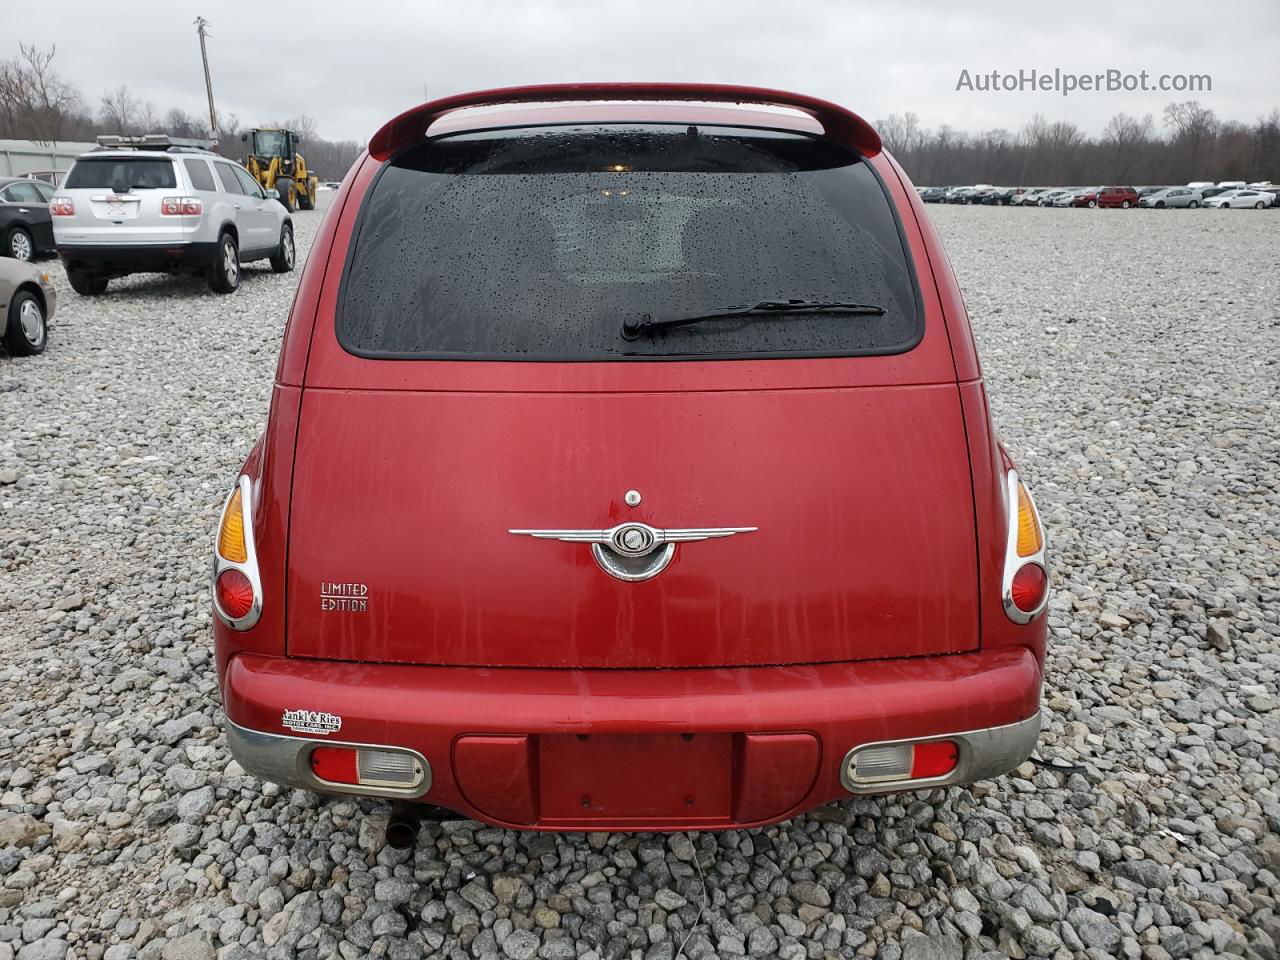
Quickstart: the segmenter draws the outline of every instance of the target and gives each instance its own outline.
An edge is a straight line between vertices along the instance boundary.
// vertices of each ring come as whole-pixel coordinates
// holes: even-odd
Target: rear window
[[[134,189],[172,188],[177,185],[172,160],[166,158],[101,156],[81,158],[74,163],[63,185],[67,189],[87,188]]]
[[[344,275],[337,319],[338,338],[349,351],[367,357],[534,360],[605,360],[653,357],[842,356],[901,352],[915,345],[922,331],[916,284],[894,210],[872,167],[842,148],[807,135],[723,127],[593,126],[491,131],[442,137],[400,154],[383,167],[362,207]],[[880,306],[884,314],[800,313],[720,320],[652,330],[630,341],[620,335],[624,322],[645,316],[674,319],[772,300],[849,301]]]

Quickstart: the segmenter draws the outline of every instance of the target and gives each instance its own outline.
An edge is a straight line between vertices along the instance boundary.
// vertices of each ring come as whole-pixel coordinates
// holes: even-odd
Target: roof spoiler
[[[691,83],[587,83],[583,84],[548,84],[501,88],[456,95],[427,102],[395,117],[375,133],[368,145],[369,154],[382,162],[402,147],[420,141],[434,122],[449,113],[466,108],[507,104],[579,101],[679,101],[754,104],[788,107],[809,115],[820,123],[827,139],[850,148],[868,158],[881,152],[881,139],[870,124],[856,114],[828,101],[804,95],[750,86]]]

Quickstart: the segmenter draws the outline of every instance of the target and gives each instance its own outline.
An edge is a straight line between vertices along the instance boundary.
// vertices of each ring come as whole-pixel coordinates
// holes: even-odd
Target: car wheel
[[[75,292],[83,296],[95,296],[104,293],[108,287],[109,279],[101,275],[78,270],[68,270],[67,275],[70,285]]]
[[[11,354],[24,356],[38,354],[44,351],[47,340],[47,324],[44,307],[37,296],[29,290],[24,290],[17,293],[10,302],[3,340],[4,344]]]
[[[1265,204],[1261,201],[1259,201],[1254,204],[1254,209],[1263,209]]]
[[[232,293],[237,289],[240,283],[241,268],[238,253],[238,248],[234,235],[225,232],[219,237],[216,260],[208,267],[207,280],[212,290],[218,293]]]
[[[1191,200],[1188,205],[1192,209],[1198,208],[1200,205],[1199,201],[1195,200]]]
[[[1090,200],[1087,205],[1089,208],[1093,208],[1097,207],[1097,202],[1094,200]]]
[[[9,231],[5,245],[5,255],[14,259],[28,263],[34,259],[35,249],[31,234],[24,227],[16,226]]]
[[[1131,205],[1130,201],[1126,200],[1122,202],[1121,207],[1124,209],[1128,209]]]
[[[296,252],[292,227],[290,223],[285,223],[282,228],[279,247],[276,252],[270,259],[270,264],[273,272],[278,273],[290,272],[294,269]]]
[[[276,184],[276,188],[280,201],[289,212],[293,212],[295,208],[294,196],[294,183],[291,179],[285,178],[278,178]]]

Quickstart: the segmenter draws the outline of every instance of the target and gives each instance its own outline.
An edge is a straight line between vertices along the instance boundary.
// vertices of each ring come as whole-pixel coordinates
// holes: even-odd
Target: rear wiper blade
[[[625,320],[622,327],[622,337],[627,340],[634,340],[647,331],[695,324],[706,321],[756,316],[769,316],[821,312],[827,312],[854,315],[877,316],[885,314],[886,310],[883,306],[848,301],[791,299],[781,300],[765,300],[754,304],[725,308],[691,316],[661,317],[645,314]]]

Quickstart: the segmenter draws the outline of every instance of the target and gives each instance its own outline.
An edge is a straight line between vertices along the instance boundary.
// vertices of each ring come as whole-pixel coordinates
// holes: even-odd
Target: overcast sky
[[[0,59],[16,54],[19,40],[57,46],[56,68],[96,110],[101,93],[122,84],[163,112],[174,106],[196,113],[206,109],[194,18],[200,12],[212,23],[209,53],[218,111],[237,114],[245,127],[305,113],[315,116],[319,133],[327,138],[365,140],[388,118],[423,99],[474,89],[528,82],[641,79],[733,82],[780,87],[833,99],[872,120],[913,110],[927,128],[947,123],[959,129],[1019,128],[1035,113],[1076,122],[1096,134],[1116,111],[1156,116],[1170,100],[1198,99],[1224,118],[1250,121],[1280,105],[1280,2],[1276,0],[1077,2],[1069,14],[1035,2],[890,0],[676,0],[539,0],[530,3],[511,0],[308,0],[304,3],[166,0],[61,0],[46,7],[0,0]],[[1209,74],[1211,93],[957,92],[962,69],[976,74],[1034,69],[1088,74],[1113,69],[1132,74]]]

